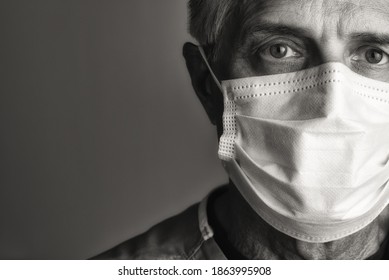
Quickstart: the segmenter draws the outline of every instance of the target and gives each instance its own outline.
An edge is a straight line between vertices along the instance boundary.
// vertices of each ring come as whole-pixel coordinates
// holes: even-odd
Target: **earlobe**
[[[214,124],[216,124],[216,118],[217,114],[216,109],[217,105],[214,103],[214,99],[212,96],[211,84],[210,73],[203,59],[197,46],[191,43],[185,43],[183,47],[183,55],[186,61],[186,65],[191,78],[192,86],[195,91],[197,96],[205,109],[210,120]]]

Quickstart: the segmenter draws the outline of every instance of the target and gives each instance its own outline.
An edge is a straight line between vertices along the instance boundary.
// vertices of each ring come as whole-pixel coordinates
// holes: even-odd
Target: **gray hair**
[[[198,42],[201,46],[209,46],[216,45],[220,39],[220,37],[226,24],[233,12],[236,5],[239,1],[235,0],[189,0],[188,6],[189,14],[189,32]]]

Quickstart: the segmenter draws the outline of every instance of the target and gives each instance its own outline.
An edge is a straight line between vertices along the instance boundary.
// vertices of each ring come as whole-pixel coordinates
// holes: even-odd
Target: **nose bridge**
[[[329,118],[335,118],[340,116],[344,106],[345,94],[346,89],[344,76],[342,74],[339,70],[331,70],[329,75],[325,77],[321,83],[323,83],[322,94],[321,99],[322,97],[322,109],[325,116]]]
[[[317,64],[323,64],[333,62],[337,62],[346,64],[345,57],[344,53],[345,53],[344,47],[341,41],[340,41],[336,38],[322,38],[322,40],[320,40],[318,47],[317,45],[318,59]]]

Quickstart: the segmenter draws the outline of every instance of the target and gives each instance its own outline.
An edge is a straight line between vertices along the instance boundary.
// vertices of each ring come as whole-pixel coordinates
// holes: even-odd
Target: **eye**
[[[386,53],[382,50],[378,48],[370,47],[362,47],[356,51],[356,53],[352,58],[352,60],[359,62],[367,62],[368,64],[379,65],[385,64],[389,62],[389,58],[387,53]]]
[[[300,55],[290,47],[288,45],[279,43],[280,44],[275,44],[270,46],[268,49],[268,51],[273,58],[279,59],[291,57],[296,57]]]
[[[251,41],[249,61],[253,69],[257,73],[262,75],[292,72],[303,69],[309,59],[309,55],[306,44],[297,38],[281,37],[277,35],[268,37],[261,40],[258,39]]]
[[[381,62],[384,56],[382,50],[374,49],[370,49],[366,51],[365,56],[366,60],[370,63],[373,64],[377,64]]]
[[[271,55],[276,58],[282,58],[286,56],[288,51],[288,50],[287,46],[279,44],[277,44],[272,46],[271,46],[269,50]]]

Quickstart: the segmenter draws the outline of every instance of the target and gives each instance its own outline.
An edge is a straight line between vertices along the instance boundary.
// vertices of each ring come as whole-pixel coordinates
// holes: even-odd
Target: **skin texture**
[[[218,43],[219,53],[211,64],[219,80],[275,74],[301,70],[329,62],[341,62],[358,74],[380,81],[389,82],[389,9],[389,0],[354,0],[348,1],[302,0],[250,0],[242,2],[240,10],[226,27]],[[359,232],[335,241],[324,243],[309,243],[296,240],[279,232],[267,224],[254,212],[230,182],[230,190],[215,201],[211,210],[214,214],[214,223],[218,226],[217,235],[226,237],[219,239],[219,243],[231,257],[254,259],[363,259],[375,254],[388,232],[388,206],[377,219]],[[222,132],[223,99],[220,92],[213,81],[195,46],[189,43],[184,45],[184,53],[193,86],[212,123],[216,125],[219,138]]]

